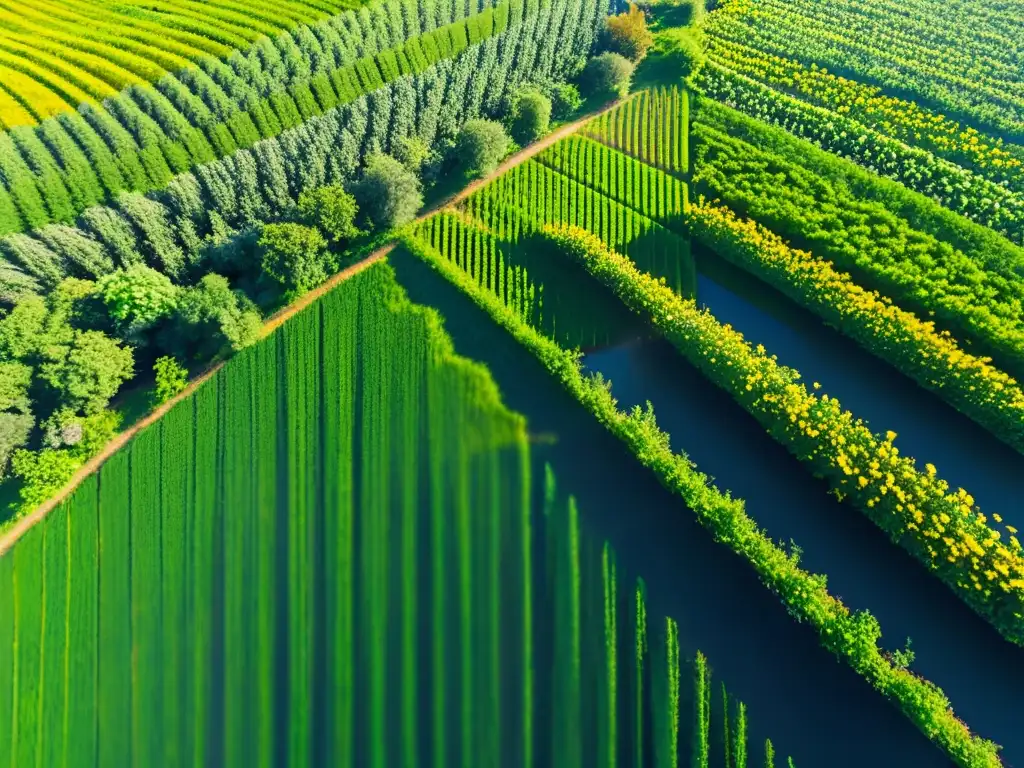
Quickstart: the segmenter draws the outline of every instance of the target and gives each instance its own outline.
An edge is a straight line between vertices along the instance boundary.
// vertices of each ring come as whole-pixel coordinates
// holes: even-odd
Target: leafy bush
[[[287,296],[301,295],[325,281],[329,275],[338,269],[337,257],[329,251],[327,242],[317,229],[291,222],[264,225],[259,242],[262,271],[267,278],[282,288]]]
[[[509,149],[509,138],[503,126],[494,120],[475,119],[466,122],[458,137],[453,151],[460,164],[470,177],[483,177],[493,172]]]
[[[360,232],[355,224],[358,208],[354,197],[339,185],[328,185],[301,193],[298,202],[298,210],[306,224],[316,227],[336,244],[342,243],[356,236]]]
[[[145,265],[135,265],[125,269],[119,270],[101,278],[97,283],[96,288],[106,307],[109,315],[124,333],[133,334],[150,327],[173,311],[179,290],[165,275]]]
[[[164,356],[157,359],[153,368],[155,375],[155,387],[153,395],[153,405],[157,406],[168,401],[185,389],[188,381],[188,372],[186,368],[178,363],[176,359],[170,356]]]
[[[582,106],[583,100],[577,87],[571,84],[559,83],[550,88],[550,96],[552,103],[552,115],[555,119],[564,120],[574,115]]]
[[[369,157],[362,179],[355,187],[355,195],[364,217],[376,230],[386,230],[403,225],[413,220],[423,204],[422,185],[418,177],[393,157],[377,153]]]
[[[588,93],[598,96],[610,95],[618,97],[624,96],[628,90],[634,67],[628,59],[617,53],[603,53],[591,59],[587,64],[582,74],[582,81]]]
[[[609,49],[613,52],[618,53],[635,62],[642,60],[655,40],[648,27],[645,15],[635,4],[630,3],[628,10],[620,14],[608,17],[606,21],[605,35]]]
[[[552,110],[552,101],[538,90],[531,88],[519,94],[513,109],[513,123],[512,132],[515,139],[520,145],[526,145],[536,140],[547,133],[549,129]]]
[[[233,291],[226,277],[211,272],[203,277],[198,284],[183,291],[168,342],[163,346],[177,351],[182,359],[209,359],[223,351],[226,346],[236,352],[254,342],[259,336],[262,327],[260,315],[250,300],[240,291]],[[303,254],[308,253],[298,248],[295,253]],[[303,274],[309,277],[308,267]],[[323,253],[328,254],[324,243]],[[323,280],[328,275],[324,271]]]
[[[658,46],[658,51],[663,58],[665,64],[669,65],[682,79],[691,79],[697,76],[706,63],[707,59],[701,35],[697,32],[686,29],[670,29],[659,35]]]
[[[29,413],[3,412],[0,415],[0,480],[5,479],[11,458],[17,450],[27,444],[34,425],[34,419]]]

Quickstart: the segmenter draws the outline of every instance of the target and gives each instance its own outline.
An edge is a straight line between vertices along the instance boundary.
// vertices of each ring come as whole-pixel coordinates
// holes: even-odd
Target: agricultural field
[[[1010,768],[1024,764],[1024,523],[1019,504],[1024,451],[1024,7],[1018,1],[704,0],[626,4],[593,0],[432,0],[103,3],[6,3],[0,33],[0,761],[19,766],[236,766],[764,768]]]

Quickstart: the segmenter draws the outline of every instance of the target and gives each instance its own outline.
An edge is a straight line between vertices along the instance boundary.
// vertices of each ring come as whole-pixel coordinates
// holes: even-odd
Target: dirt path
[[[157,408],[110,441],[103,450],[83,465],[53,497],[19,520],[0,536],[0,557],[8,552],[21,537],[62,502],[90,475],[98,471],[103,464],[140,432],[155,423],[178,403],[186,398],[216,374],[226,361],[214,365],[192,380],[182,392]],[[621,101],[613,101],[603,107],[559,128],[511,156],[489,175],[472,182],[457,192],[431,206],[417,217],[417,221],[423,221],[445,208],[463,200],[497,177],[505,173],[573,133],[585,123],[617,106]],[[361,261],[351,265],[271,316],[264,324],[262,335],[266,336],[294,315],[346,280],[385,258],[397,244],[393,241],[375,250]]]

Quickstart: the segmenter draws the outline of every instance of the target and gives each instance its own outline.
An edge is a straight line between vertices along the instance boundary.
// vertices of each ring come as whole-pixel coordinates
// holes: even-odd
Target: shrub
[[[670,29],[659,37],[659,47],[660,51],[674,71],[678,71],[680,78],[691,79],[698,74],[706,62],[706,58],[701,35],[697,32],[685,29]]]
[[[178,363],[174,357],[164,355],[156,360],[153,368],[155,375],[155,387],[153,395],[153,403],[154,407],[162,404],[168,401],[185,389],[188,381],[188,372],[186,368]]]
[[[468,120],[460,132],[453,150],[460,164],[470,177],[485,176],[494,171],[509,149],[509,138],[503,126],[495,121],[480,119]]]
[[[618,15],[607,17],[605,33],[609,50],[618,53],[635,62],[640,61],[647,53],[654,41],[653,36],[648,28],[645,15],[636,5],[631,3],[627,11]]]
[[[634,67],[630,61],[618,53],[604,53],[591,59],[587,64],[582,75],[582,80],[587,92],[593,95],[612,95],[618,97],[624,96],[628,90]]]
[[[574,115],[582,106],[583,100],[577,87],[571,84],[556,84],[551,88],[550,93],[552,104],[552,114],[555,119],[564,120]]]
[[[377,153],[369,158],[362,178],[355,188],[356,199],[365,218],[374,229],[383,230],[399,227],[412,221],[423,204],[422,187],[419,178],[394,157]]]
[[[259,242],[262,271],[265,276],[285,290],[286,295],[301,295],[325,281],[330,274],[337,270],[337,261],[335,256],[329,252],[327,242],[317,229],[295,223],[265,224]]]
[[[262,327],[260,316],[252,302],[240,291],[233,291],[226,277],[210,272],[198,284],[185,290],[181,297],[174,323],[171,329],[172,335],[165,348],[178,350],[183,359],[210,359],[228,346],[236,352],[257,340]],[[328,253],[321,237],[323,253]],[[296,253],[303,254],[307,252],[297,248]],[[310,272],[306,267],[304,274],[308,277]]]
[[[516,141],[522,145],[528,144],[548,133],[552,111],[552,101],[538,90],[530,89],[521,93],[516,100],[513,112],[513,135]]]
[[[360,232],[355,224],[358,208],[354,197],[339,185],[328,185],[301,193],[298,202],[298,210],[305,223],[317,227],[334,243],[342,243],[356,236]]]
[[[34,424],[34,418],[29,414],[23,413],[1,412],[0,417],[0,480],[5,479],[11,458],[18,449],[27,444],[30,435]]]
[[[174,309],[179,289],[173,285],[168,277],[149,267],[142,265],[135,265],[125,269],[119,270],[101,278],[96,287],[110,316],[122,331],[132,334],[150,327],[162,318],[170,314]]]

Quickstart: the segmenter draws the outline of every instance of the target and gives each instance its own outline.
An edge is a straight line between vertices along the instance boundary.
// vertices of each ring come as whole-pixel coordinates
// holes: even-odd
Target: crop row
[[[105,99],[128,85],[152,82],[205,56],[225,58],[235,49],[244,48],[263,36],[276,36],[299,25],[309,25],[352,7],[349,3],[333,0],[256,6],[234,0],[223,0],[205,5],[201,12],[178,0],[151,10],[134,5],[97,7],[82,0],[63,0],[59,3],[17,3],[0,11],[0,26],[3,30],[0,62],[6,72],[0,90],[6,90],[31,118],[43,119],[61,111],[74,110],[80,101]],[[17,126],[19,115],[0,111],[0,125]],[[22,74],[28,82],[8,81],[6,73]]]
[[[677,177],[634,158],[620,151],[580,134],[575,134],[557,143],[537,156],[538,161],[580,183],[661,223],[680,222],[687,203],[688,186]]]
[[[855,279],[921,316],[934,316],[938,324],[997,359],[997,363],[1014,374],[1023,368],[1024,332],[1020,319],[1024,298],[1024,282],[1017,272],[1019,259],[999,259],[997,253],[968,253],[911,226],[907,219],[893,214],[885,204],[854,195],[844,184],[837,184],[770,151],[766,151],[697,121],[693,126],[696,160],[694,182],[699,190],[759,222],[790,241],[852,273]]]
[[[12,234],[0,241],[0,299],[9,302],[28,291],[46,291],[65,276],[96,277],[116,267],[144,262],[176,278],[183,277],[202,257],[205,246],[223,236],[224,227],[243,229],[268,218],[285,216],[303,190],[352,179],[368,150],[389,150],[399,137],[416,135],[429,145],[453,140],[461,124],[474,116],[495,114],[506,97],[528,77],[557,76],[551,50],[559,37],[593,25],[591,18],[566,19],[561,12],[578,7],[575,3],[553,2],[540,18],[530,17],[499,36],[467,49],[454,61],[443,61],[416,76],[403,78],[278,135],[178,176],[165,189],[147,196],[136,193],[121,194],[114,206],[95,206],[84,211],[73,228],[52,223],[29,234]]]
[[[547,4],[542,8],[527,0],[511,0],[494,8],[380,49],[371,41],[393,42],[390,37],[369,35],[370,43],[356,42],[361,31],[357,24],[335,47],[326,47],[312,33],[280,51],[268,41],[258,49],[268,63],[256,67],[248,57],[210,65],[212,75],[197,67],[181,71],[176,79],[163,78],[155,88],[131,88],[97,108],[88,105],[33,127],[18,128],[0,135],[0,233],[39,227],[51,221],[70,222],[87,207],[127,191],[144,191],[162,188],[177,174],[252,145],[352,101],[406,75],[423,72],[435,64],[456,57],[469,46],[503,32],[509,23],[564,10],[565,4]],[[565,26],[569,31],[588,30],[566,47],[581,56],[588,50],[593,30],[577,21],[584,5],[576,3]]]
[[[764,51],[817,64],[875,84],[896,95],[911,93],[914,101],[922,101],[1014,141],[1024,140],[1024,80],[1013,54],[1012,36],[997,44],[999,34],[990,24],[991,17],[978,17],[961,5],[952,24],[930,24],[934,10],[943,4],[934,0],[916,0],[912,14],[894,7],[878,9],[857,0],[846,0],[825,5],[809,0],[788,3],[781,0],[731,0],[709,19],[708,29],[712,37],[738,41]]]
[[[699,87],[704,94],[753,118],[781,128],[796,136],[807,139],[831,153],[854,161],[869,171],[894,180],[938,202],[946,208],[994,230],[1019,245],[1024,243],[1024,188],[1018,183],[1018,191],[1014,191],[971,170],[885,135],[856,121],[847,115],[814,106],[711,62],[701,71]]]
[[[388,267],[380,264],[354,277],[238,357],[105,464],[0,559],[0,738],[18,763],[100,762],[107,764],[265,766],[282,754],[297,765],[320,757],[336,765],[442,765],[453,759],[476,765],[520,767],[550,757],[565,768],[582,768],[591,752],[606,766],[627,753],[661,768],[675,768],[690,741],[706,764],[711,752],[711,673],[705,656],[696,655],[690,696],[675,621],[649,622],[642,586],[620,576],[611,549],[581,535],[576,501],[559,493],[550,467],[544,473],[544,509],[532,510],[531,465],[524,420],[505,409],[487,369],[456,355],[436,313],[410,304]],[[748,752],[744,706],[731,717],[723,686],[722,726],[734,755]],[[538,701],[551,701],[555,724],[540,723]],[[693,718],[683,718],[682,701],[695,701]]]
[[[686,173],[689,169],[688,125],[689,121],[689,93],[676,87],[642,91],[624,103],[587,124],[582,133],[618,149],[652,166],[674,173]]]
[[[454,284],[540,361],[565,389],[630,449],[640,463],[649,468],[670,491],[679,494],[715,539],[752,565],[763,582],[779,596],[792,616],[813,626],[823,645],[864,677],[961,766],[996,768],[1000,765],[996,746],[973,735],[964,723],[954,716],[948,700],[934,685],[905,670],[893,666],[878,646],[881,630],[873,616],[865,612],[854,614],[827,590],[824,577],[809,573],[767,536],[745,512],[743,502],[717,490],[686,456],[672,452],[667,435],[657,427],[653,411],[637,408],[629,413],[620,411],[606,382],[584,375],[577,354],[563,348],[519,317],[505,302],[456,265],[413,235],[404,240],[405,247]]]
[[[987,135],[912,101],[885,94],[880,88],[836,75],[814,64],[805,67],[799,60],[777,56],[742,44],[711,37],[709,52],[711,61],[737,74],[748,77],[840,116],[844,116],[905,144],[922,149],[979,174],[996,183],[1005,183],[1018,192],[1024,184],[1024,148]]]
[[[808,309],[925,388],[931,390],[1016,449],[1024,453],[1024,394],[1018,382],[983,359],[962,351],[948,333],[935,331],[934,322],[925,322],[892,304],[889,300],[859,286],[830,263],[787,245],[780,237],[752,221],[741,219],[727,209],[701,202],[690,207],[685,218],[691,233],[717,254],[757,276]]]

